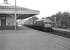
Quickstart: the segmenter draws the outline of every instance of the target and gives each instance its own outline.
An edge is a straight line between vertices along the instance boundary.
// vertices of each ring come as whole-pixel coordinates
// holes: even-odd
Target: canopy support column
[[[16,29],[16,25],[17,27],[16,22],[16,0],[15,1],[15,31]]]

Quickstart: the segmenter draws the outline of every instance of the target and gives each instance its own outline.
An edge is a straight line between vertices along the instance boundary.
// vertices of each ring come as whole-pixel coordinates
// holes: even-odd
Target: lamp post
[[[16,29],[16,0],[15,1],[15,31]]]
[[[55,23],[55,27],[57,27],[57,24],[56,17],[54,17]]]

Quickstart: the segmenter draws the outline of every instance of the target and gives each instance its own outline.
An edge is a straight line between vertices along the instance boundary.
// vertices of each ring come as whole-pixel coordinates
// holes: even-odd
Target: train
[[[40,29],[44,31],[51,31],[52,32],[53,31],[53,27],[54,23],[53,22],[49,22],[48,20],[48,22],[40,21],[36,21],[36,24],[35,22],[34,26],[39,28]]]
[[[36,20],[33,24],[31,21],[31,25],[29,22],[29,24],[25,24],[33,28],[44,31],[48,31],[52,32],[53,30],[53,28],[52,28],[54,24],[53,22],[48,22],[50,21],[45,22],[41,20]]]

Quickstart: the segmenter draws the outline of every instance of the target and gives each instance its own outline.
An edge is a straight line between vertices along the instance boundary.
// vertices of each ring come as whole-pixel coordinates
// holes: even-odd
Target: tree
[[[39,19],[35,16],[31,18],[33,22],[33,25],[37,19],[38,20]]]
[[[34,24],[37,19],[38,21],[38,18],[34,16],[34,17],[29,18],[25,23],[29,25],[32,24]]]
[[[68,26],[66,27],[70,26],[70,21],[69,23],[70,19],[70,13],[69,12],[65,12],[63,13],[60,12],[56,13],[56,14],[49,17],[48,18],[55,22],[55,18],[53,17],[56,17],[56,20],[57,26]]]

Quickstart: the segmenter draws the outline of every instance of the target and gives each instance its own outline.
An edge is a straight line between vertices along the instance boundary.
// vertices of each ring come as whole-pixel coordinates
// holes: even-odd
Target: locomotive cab
[[[54,30],[52,29],[53,23],[51,22],[45,22],[44,25],[44,31],[47,31],[50,32],[48,31],[52,32]]]

